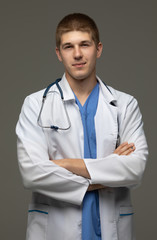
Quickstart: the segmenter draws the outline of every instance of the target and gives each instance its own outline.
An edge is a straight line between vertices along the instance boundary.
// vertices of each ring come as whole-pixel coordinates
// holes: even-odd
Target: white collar
[[[59,83],[60,86],[63,92],[64,97],[64,101],[75,100],[75,97],[73,92],[66,78],[65,74],[64,74],[60,82]],[[102,81],[97,75],[96,77],[100,85],[100,91],[101,91],[103,96],[106,101],[110,103],[114,103],[116,105],[117,100],[116,100],[109,87],[103,82]]]

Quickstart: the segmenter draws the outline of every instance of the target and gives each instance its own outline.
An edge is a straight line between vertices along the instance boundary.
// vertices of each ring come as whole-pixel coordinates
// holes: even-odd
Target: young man
[[[133,97],[105,85],[96,75],[96,60],[101,56],[102,48],[97,27],[94,21],[86,15],[76,13],[64,17],[58,25],[56,33],[56,51],[59,61],[63,62],[65,69],[65,73],[61,79],[47,89],[30,95],[25,100],[17,125],[16,131],[18,138],[18,157],[20,170],[25,187],[32,190],[32,199],[29,209],[27,235],[26,239],[66,240],[131,240],[135,239],[132,223],[133,213],[130,197],[130,188],[137,186],[141,181],[145,166],[148,152],[141,115],[137,102]]]

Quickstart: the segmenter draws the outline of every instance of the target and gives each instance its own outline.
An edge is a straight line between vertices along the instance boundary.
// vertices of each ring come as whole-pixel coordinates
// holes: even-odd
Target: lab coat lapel
[[[64,101],[73,100],[75,100],[75,97],[73,92],[65,76],[65,74],[64,74],[61,81],[60,80],[59,84],[63,92],[64,97]]]
[[[116,105],[117,101],[113,94],[110,91],[101,80],[97,77],[100,86],[99,97],[98,105],[97,110],[95,117],[96,140],[97,142],[97,158],[105,157],[106,156],[114,152],[116,145],[118,133],[117,109]],[[68,83],[64,74],[60,83],[59,83],[63,91],[64,95],[64,101],[75,100],[75,98],[73,92]],[[82,123],[79,121],[80,122],[79,133],[77,133],[81,140],[81,147],[83,143],[82,138],[80,135],[80,131],[82,136],[83,132]],[[67,106],[68,113],[71,120],[73,119],[73,116],[74,112],[71,112],[69,108]],[[79,120],[77,117],[77,121]],[[75,123],[76,125],[76,120]]]
[[[98,80],[100,84],[100,88],[99,99],[96,116],[95,117],[96,141],[97,139],[97,158],[101,158],[106,156],[114,152],[116,146],[118,133],[118,113],[116,104],[117,102],[115,98],[112,94],[100,79],[98,77]]]

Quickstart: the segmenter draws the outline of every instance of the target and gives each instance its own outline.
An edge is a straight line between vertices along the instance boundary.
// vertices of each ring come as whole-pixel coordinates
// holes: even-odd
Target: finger
[[[125,155],[129,154],[134,151],[134,146],[130,145],[132,146],[128,145],[127,148],[123,148],[123,151],[119,154],[121,155]]]
[[[128,142],[123,142],[125,143],[120,144],[117,149],[121,149],[127,145],[128,145]]]
[[[135,146],[129,148],[120,155],[129,155],[133,152],[135,151]]]
[[[130,152],[127,153],[126,155],[129,155],[135,151],[136,147],[135,146],[130,149]]]
[[[89,185],[88,190],[88,191],[92,191],[102,189],[107,188],[107,187],[100,184],[91,184],[93,185]]]
[[[127,151],[132,147],[133,147],[133,144],[127,144],[129,143],[126,144],[122,146],[121,147],[118,151],[118,154],[121,155],[125,153]]]
[[[130,143],[129,145],[128,143],[126,144],[121,146],[121,147],[117,152],[117,154],[122,155],[127,155],[130,151],[134,150],[134,146],[135,148],[134,143]]]
[[[115,153],[119,154],[124,147],[128,145],[128,142],[125,142],[123,143],[115,149],[114,153]]]

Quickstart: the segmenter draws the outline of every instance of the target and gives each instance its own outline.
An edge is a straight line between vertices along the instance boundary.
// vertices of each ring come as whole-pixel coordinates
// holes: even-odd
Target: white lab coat
[[[84,143],[83,128],[79,109],[75,101],[74,95],[64,75],[60,83],[59,82],[64,94],[64,100],[71,124],[71,128],[67,131],[44,129],[38,126],[37,120],[41,106],[43,90],[36,93],[32,94],[25,99],[16,129],[18,140],[18,146],[17,144],[19,166],[24,185],[28,189],[32,190],[32,200],[29,207],[27,234],[26,240],[81,240],[81,225],[82,203],[85,194],[90,183],[95,184],[99,183],[109,187],[103,190],[99,190],[100,214],[101,224],[102,240],[134,240],[133,219],[133,210],[130,198],[130,188],[135,187],[140,184],[145,167],[148,152],[147,145],[143,129],[142,117],[136,100],[132,96],[110,88],[112,95],[99,78],[100,87],[99,100],[97,110],[95,117],[95,123],[97,147],[97,159],[83,159],[91,177],[91,180],[78,176],[59,166],[48,160],[52,159],[73,158],[83,158],[84,154]],[[54,85],[50,90],[47,97],[41,117],[42,125],[56,125],[65,128],[68,124],[57,87]],[[113,153],[116,146],[118,134],[120,143],[126,141],[135,143],[136,148],[135,152],[128,156],[120,156]]]

